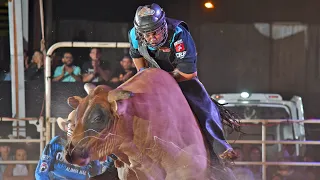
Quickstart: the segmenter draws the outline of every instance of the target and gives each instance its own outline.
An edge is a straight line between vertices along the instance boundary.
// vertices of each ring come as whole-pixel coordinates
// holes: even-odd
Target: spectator
[[[24,64],[25,70],[28,69],[29,65],[29,58],[27,50],[24,50]]]
[[[35,51],[32,58],[31,63],[28,68],[25,72],[25,78],[27,81],[36,80],[44,80],[44,64],[43,53],[39,51]]]
[[[54,52],[51,56],[51,71],[54,72],[56,68],[57,67],[64,64],[62,62],[61,63],[62,57],[57,54],[59,53]]]
[[[301,172],[297,171],[294,167],[286,165],[281,165],[274,176],[273,176],[272,180],[301,180],[306,178]],[[280,158],[279,161],[281,161],[290,162],[292,159],[290,157],[286,157],[284,158]],[[310,180],[309,178],[308,180]]]
[[[9,165],[8,165],[4,173],[4,177],[3,175],[4,180],[22,180],[20,179],[27,180],[33,180],[34,178],[34,169],[32,165],[30,164],[27,168],[27,165],[23,164],[17,164],[15,165],[11,164]],[[16,149],[15,160],[20,161],[26,161],[27,159],[27,153],[25,149],[20,147]]]
[[[315,166],[306,166],[301,169],[305,172],[308,180],[316,180],[317,175],[319,174],[318,171],[319,168]],[[310,152],[306,151],[305,155],[303,159],[304,162],[316,162],[314,155]]]
[[[90,55],[91,61],[88,61],[83,64],[82,69],[84,73],[83,74],[83,82],[108,82],[110,78],[111,73],[109,69],[109,65],[104,61],[101,60],[101,50],[97,48],[92,48],[90,52]]]
[[[26,142],[22,144],[22,145],[27,152],[28,153],[28,157],[29,161],[30,159],[35,160],[39,159],[40,149],[39,151],[39,146],[40,144],[38,143]],[[11,134],[9,134],[8,137],[10,139],[33,139],[29,136],[25,136],[27,137],[21,136],[14,136]],[[20,142],[19,145],[20,146],[21,146]]]
[[[121,67],[118,72],[115,73],[115,77],[114,77],[110,80],[112,84],[119,85],[126,81],[130,78],[135,74],[136,74],[136,69],[132,67],[133,62],[130,56],[124,56],[120,62]]]
[[[11,72],[10,71],[6,71],[5,73],[4,71],[4,77],[3,81],[11,81]]]
[[[233,171],[236,178],[240,180],[255,180],[254,177],[253,173],[252,172],[248,167],[243,165],[241,166],[237,166],[239,165],[235,166],[234,165]],[[243,156],[243,152],[241,148],[237,147],[235,147],[234,150],[237,155],[237,157],[236,161],[242,161],[244,160]]]
[[[286,158],[290,158],[291,160],[296,161],[298,158],[296,154],[296,148],[295,144],[283,144],[282,147],[283,147],[282,151],[282,155],[281,156]],[[286,141],[294,141],[291,139],[286,139]]]
[[[0,160],[4,161],[13,160],[13,158],[14,157],[10,156],[10,152],[11,148],[10,148],[9,144],[7,144],[1,143],[0,146],[0,151],[1,155]],[[6,168],[7,168],[7,165],[3,164],[1,164],[0,167],[0,180],[3,180],[3,176]]]
[[[261,162],[262,158],[262,154],[260,148],[255,146],[253,146],[249,152],[250,152],[249,157],[251,162],[252,161],[257,162]],[[262,168],[261,166],[253,165],[251,167],[250,165],[250,170],[251,170],[254,176],[254,179],[257,180],[263,179],[262,178]]]
[[[67,52],[65,53],[64,54],[62,60],[63,65],[61,66],[56,67],[53,78],[53,81],[58,82],[56,81],[67,82],[78,82],[82,81],[81,74],[81,69],[77,66],[73,65],[73,57],[71,53]]]

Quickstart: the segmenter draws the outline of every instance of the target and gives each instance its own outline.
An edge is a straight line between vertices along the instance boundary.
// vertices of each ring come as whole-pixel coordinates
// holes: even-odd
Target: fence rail
[[[258,140],[228,140],[229,143],[234,144],[264,144],[262,143],[267,144],[293,144],[310,145],[320,145],[320,141],[284,141],[268,140],[264,141]]]
[[[292,123],[316,124],[320,124],[320,120],[315,119],[303,120],[289,120],[277,119],[273,120],[255,119],[246,120],[244,119],[245,120],[240,120],[241,123],[253,123],[257,125],[261,125],[262,126],[261,130],[262,136],[261,140],[228,140],[229,143],[234,144],[261,144],[262,146],[261,150],[262,154],[262,161],[260,162],[249,162],[247,161],[235,162],[235,165],[261,165],[262,167],[262,180],[267,180],[266,174],[267,176],[266,167],[269,166],[277,166],[281,165],[296,166],[320,166],[320,162],[267,162],[266,159],[266,145],[269,144],[293,144],[314,145],[320,145],[320,141],[293,141],[295,140],[287,141],[266,140],[266,136],[267,124]]]
[[[37,120],[39,121],[40,131],[40,139],[0,139],[0,143],[29,143],[33,142],[36,143],[40,143],[40,150],[39,159],[44,148],[45,139],[43,135],[44,134],[43,123],[43,117],[39,118],[14,118],[4,117],[0,117],[0,120],[7,121],[18,121],[23,120],[28,121]],[[37,161],[16,161],[12,160],[14,161],[0,161],[0,164],[36,164],[39,162]]]
[[[272,161],[268,162],[257,162],[251,161],[253,162],[243,161],[239,161],[235,162],[235,165],[258,165],[275,166],[285,165],[292,166],[320,166],[320,162],[270,162]]]
[[[36,164],[39,162],[35,160],[36,161],[16,161],[12,160],[14,161],[0,161],[0,165],[3,164]]]
[[[0,121],[28,121],[35,120],[39,120],[39,118],[30,117],[28,118],[16,118],[4,117],[0,117]]]

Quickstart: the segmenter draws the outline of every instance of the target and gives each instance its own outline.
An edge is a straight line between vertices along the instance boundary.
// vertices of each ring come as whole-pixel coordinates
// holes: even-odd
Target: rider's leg
[[[225,139],[223,131],[223,127],[219,111],[217,107],[208,94],[206,90],[202,84],[198,79],[193,79],[187,81],[179,82],[179,85],[189,104],[192,110],[196,116],[209,144],[210,151],[215,151],[213,152],[223,159],[227,152],[232,151],[232,147]]]

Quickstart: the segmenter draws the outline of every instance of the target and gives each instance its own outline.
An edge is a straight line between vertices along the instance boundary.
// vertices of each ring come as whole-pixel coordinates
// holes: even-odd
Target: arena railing
[[[252,119],[250,120],[240,120],[242,124],[243,123],[261,123],[262,127],[262,136],[261,140],[229,140],[227,141],[231,144],[261,144],[262,146],[261,150],[262,154],[262,161],[258,162],[250,161],[238,161],[234,162],[236,166],[237,165],[261,165],[262,167],[262,180],[266,180],[267,178],[267,174],[266,170],[267,166],[278,166],[282,165],[295,166],[320,166],[320,162],[276,162],[266,161],[266,145],[269,144],[289,144],[316,145],[320,145],[320,141],[296,141],[294,140],[288,141],[266,140],[266,124],[270,123],[274,124],[275,123],[299,123],[320,124],[320,120],[266,120]],[[52,129],[52,136],[56,136],[54,134],[56,125],[55,127],[53,124]],[[52,118],[52,123],[55,124],[55,118]]]
[[[40,139],[0,139],[0,146],[2,142],[3,143],[13,143],[11,144],[18,143],[40,143],[40,150],[39,159],[44,148],[45,142],[44,133],[45,129],[43,129],[43,117],[37,118],[17,118],[1,117],[1,121],[39,121],[40,135]],[[28,160],[24,161],[6,160],[2,161],[1,159],[0,164],[37,164],[38,162],[38,160]]]
[[[277,120],[253,119],[250,119],[252,120],[240,120],[241,123],[261,123],[262,126],[261,131],[262,136],[261,140],[228,140],[229,143],[234,144],[261,144],[262,146],[261,150],[262,154],[262,161],[260,162],[244,161],[235,162],[235,165],[262,165],[262,180],[267,180],[267,166],[278,166],[282,165],[293,166],[320,166],[320,162],[276,162],[266,161],[266,145],[269,144],[291,144],[312,145],[320,145],[320,141],[298,141],[294,140],[288,141],[266,140],[267,132],[266,124],[283,123],[294,123],[315,124],[320,124],[320,121],[312,119],[308,120],[285,120],[281,119]]]

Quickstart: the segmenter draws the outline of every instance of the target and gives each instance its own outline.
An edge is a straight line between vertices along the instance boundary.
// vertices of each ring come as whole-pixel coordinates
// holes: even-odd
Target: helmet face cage
[[[139,31],[138,27],[137,29],[136,27],[136,32],[139,40],[144,44],[150,47],[155,48],[161,47],[166,41],[168,37],[168,31],[167,22],[164,20],[162,24],[157,28],[153,30],[149,31]],[[160,34],[162,38],[158,44],[154,45],[153,45],[145,39],[145,35],[150,33],[159,34]]]

